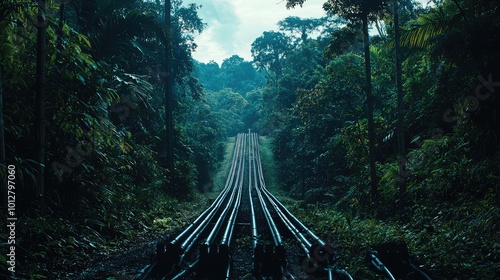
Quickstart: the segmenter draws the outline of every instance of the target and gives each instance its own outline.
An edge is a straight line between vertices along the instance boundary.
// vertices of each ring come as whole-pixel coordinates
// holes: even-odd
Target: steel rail
[[[229,279],[230,272],[229,249],[230,242],[236,219],[237,213],[241,199],[244,169],[245,135],[238,135],[235,147],[235,151],[233,158],[231,170],[226,181],[226,188],[232,192],[219,202],[227,204],[222,211],[205,241],[201,246],[200,251],[200,256],[183,270],[171,279],[183,279],[183,277],[192,272],[196,268],[201,266],[206,270],[209,268],[204,266],[209,266],[213,264],[212,255],[220,262],[223,256],[228,258],[224,259],[226,265],[223,277],[216,277],[221,278]],[[219,247],[215,244],[215,240],[224,222],[227,222]],[[204,270],[205,276],[209,275],[215,271],[208,272]],[[232,209],[230,217],[226,219],[228,211]],[[200,235],[203,231],[199,231]],[[213,277],[213,275],[207,278]]]
[[[258,234],[258,233],[256,220],[254,206],[252,196],[252,189],[256,183],[256,178],[257,178],[255,165],[254,160],[253,162],[251,158],[255,156],[253,150],[254,149],[250,149],[250,143],[249,145],[249,155],[248,159],[249,169],[249,188],[248,186],[249,194],[250,205],[251,217],[251,231],[252,245],[252,249],[254,252],[257,246]],[[253,173],[254,180],[252,180],[252,171]],[[249,140],[250,142],[250,137]]]
[[[333,252],[332,248],[327,245],[327,243],[317,236],[298,219],[272,194],[267,190],[263,174],[260,153],[260,148],[258,144],[256,145],[257,155],[256,156],[260,188],[279,216],[283,223],[292,234],[299,241],[300,245],[305,253],[307,260],[312,260],[315,267],[319,261],[327,272],[329,279],[333,279],[333,272],[345,275],[350,279],[352,279],[352,277],[347,271],[333,268],[330,263],[332,259],[331,255]],[[310,242],[301,231],[305,232],[314,242]]]
[[[225,203],[226,203],[208,234],[200,248],[200,252],[199,277],[210,279],[229,279],[231,270],[231,258],[230,245],[234,229],[239,208],[241,203],[242,189],[243,185],[245,168],[246,134],[238,134],[238,140],[239,144],[236,164],[237,164],[233,178],[230,182],[231,189],[231,193]],[[220,232],[222,229],[222,235]]]
[[[242,144],[237,140],[235,144],[235,149],[232,160],[232,164],[231,164],[227,179],[226,180],[224,189],[222,190],[211,205],[195,219],[196,220],[192,223],[182,232],[170,243],[174,244],[179,243],[188,234],[203,221],[206,221],[206,217],[211,211],[219,206],[221,201],[225,198],[230,189],[230,182],[236,168],[237,155],[240,151],[238,147]]]
[[[185,248],[185,249],[179,260],[178,265],[182,264],[184,259],[204,231],[213,219],[216,213],[221,209],[223,202],[226,201],[230,191],[233,190],[232,194],[234,194],[234,189],[232,188],[237,167],[241,163],[242,151],[244,155],[244,137],[238,134],[237,141],[235,147],[235,152],[233,156],[233,160],[230,172],[226,181],[225,189],[226,189],[224,198],[218,201],[217,206],[212,210],[208,216],[184,242],[182,243],[181,248]]]
[[[266,220],[268,225],[271,230],[271,233],[273,238],[273,242],[275,246],[281,246],[282,244],[282,239],[276,224],[273,219],[270,213],[266,203],[262,195],[260,188],[256,185],[254,185],[260,203],[265,215]],[[255,139],[255,134],[251,134],[252,142],[252,146],[255,150],[257,145],[258,147],[258,143],[255,142],[256,138]]]
[[[230,210],[232,214],[228,221],[226,229],[224,235],[222,239],[221,244],[226,244],[230,231],[231,225],[231,221],[235,219],[234,213],[237,212],[239,198],[241,197],[241,188],[244,170],[244,165],[243,163],[244,159],[244,155],[240,155],[239,158],[238,170],[236,173],[236,178],[233,185],[232,183],[232,191],[231,195],[227,204],[213,228],[211,232],[204,243],[206,245],[212,244],[222,226],[222,223],[226,222],[226,217]],[[245,135],[242,135],[243,143],[242,150],[245,151]],[[234,186],[238,185],[237,187]]]
[[[270,213],[266,200],[258,186],[257,161],[258,155],[256,151],[258,144],[258,136],[254,132],[253,134],[249,133],[249,166],[250,173],[249,177],[254,179],[250,179],[249,190],[250,199],[253,206],[252,195],[252,190],[256,193],[268,227],[272,237],[273,245],[266,245],[265,248],[257,244],[257,236],[258,238],[256,227],[252,230],[252,246],[254,250],[254,276],[260,279],[269,279],[265,277],[272,277],[272,279],[278,279],[278,277],[284,279],[295,279],[286,269],[287,265],[285,249],[283,245],[283,241],[275,220]],[[255,213],[253,210],[253,215],[255,219]]]
[[[142,274],[135,277],[138,279],[147,279],[153,275],[166,275],[165,278],[170,274],[180,269],[183,265],[188,268],[183,269],[176,277],[180,277],[192,271],[194,268],[199,266],[199,258],[189,264],[184,264],[184,260],[204,232],[217,214],[221,213],[224,203],[228,204],[235,205],[234,201],[235,185],[238,181],[235,177],[240,178],[244,172],[241,166],[244,165],[246,138],[243,133],[237,137],[230,169],[223,189],[210,206],[197,217],[193,223],[192,223],[171,241],[166,243],[160,242],[157,247],[157,254],[153,263],[144,269]],[[232,238],[229,234],[226,238]],[[241,185],[243,180],[239,179]]]

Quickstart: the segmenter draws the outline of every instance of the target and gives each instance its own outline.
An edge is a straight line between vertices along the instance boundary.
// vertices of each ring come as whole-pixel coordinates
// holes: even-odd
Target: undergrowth
[[[167,232],[175,232],[183,228],[207,207],[208,201],[203,195],[194,193],[194,199],[189,201],[172,198],[163,191],[161,184],[154,184],[132,193],[128,192],[117,192],[109,193],[107,199],[114,202],[84,213],[68,215],[46,207],[44,212],[33,209],[18,218],[16,230],[16,279],[49,279],[50,272],[56,270],[77,271],[83,269],[93,260],[104,259],[120,251],[129,246],[142,242],[154,241],[161,237]],[[4,254],[0,256],[1,269],[6,273]],[[7,240],[7,235],[3,230],[0,238]],[[2,244],[2,251],[6,251],[7,244]]]
[[[408,185],[410,202],[406,211],[407,219],[401,219],[397,206],[397,191],[394,187],[394,174],[398,175],[396,166],[388,164],[379,167],[382,175],[380,202],[367,208],[361,207],[359,187],[355,185],[356,180],[361,180],[360,176],[353,175],[343,181],[343,187],[349,190],[341,196],[324,194],[320,202],[313,203],[305,197],[301,199],[293,199],[282,194],[278,197],[289,209],[314,232],[327,241],[335,248],[339,266],[351,273],[355,279],[379,279],[382,275],[377,275],[367,265],[365,260],[366,252],[376,245],[392,242],[407,244],[410,254],[423,269],[429,272],[434,279],[500,279],[500,238],[498,224],[500,216],[498,182],[498,157],[475,162],[473,157],[465,155],[454,156],[459,153],[445,153],[448,149],[463,150],[465,146],[461,143],[451,143],[452,139],[443,137],[440,141],[424,143],[423,148],[415,150],[409,154],[411,175]],[[269,163],[265,169],[265,173],[275,172],[277,167]],[[267,154],[263,153],[263,162],[270,162]],[[337,194],[335,189],[342,186],[332,186],[331,194]],[[269,143],[261,141],[263,151]],[[436,151],[428,149],[441,149]]]

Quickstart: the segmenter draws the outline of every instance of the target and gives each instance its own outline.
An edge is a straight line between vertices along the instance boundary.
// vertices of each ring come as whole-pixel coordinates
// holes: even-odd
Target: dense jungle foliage
[[[15,165],[16,185],[17,245],[18,277],[41,278],[50,270],[50,262],[82,250],[87,258],[91,252],[104,255],[109,253],[110,244],[120,243],[157,228],[163,231],[178,225],[205,206],[191,207],[181,216],[175,213],[184,208],[178,200],[195,200],[196,194],[211,184],[211,177],[224,153],[227,129],[203,98],[203,89],[192,74],[194,63],[190,54],[196,49],[193,35],[203,31],[205,25],[197,15],[198,5],[172,1],[170,25],[165,24],[164,3],[159,1],[111,0],[95,1],[1,1],[0,6],[0,97],[2,101],[1,144],[2,185],[7,183],[7,166]],[[37,161],[38,148],[36,139],[39,131],[39,73],[37,55],[42,27],[46,42],[43,86],[46,92],[44,123],[45,127],[44,162]],[[166,119],[165,87],[169,77],[174,84],[173,140],[175,163],[174,170],[166,170]],[[7,189],[2,189],[2,214],[6,215]],[[165,69],[165,56],[172,57],[171,72]],[[39,180],[41,175],[45,186],[41,194]],[[2,243],[2,253],[9,245]],[[43,165],[45,173],[38,172]],[[6,268],[3,258],[1,267]]]
[[[499,203],[500,167],[500,9],[498,0],[435,0],[426,8],[411,0],[399,0],[400,45],[395,40],[393,1],[330,0],[322,6],[328,15],[317,19],[290,17],[278,22],[279,29],[265,32],[251,44],[253,62],[234,54],[220,64],[197,62],[191,56],[197,47],[193,36],[206,26],[196,12],[202,7],[177,0],[172,1],[170,22],[165,16],[165,1],[113,0],[21,1],[5,0],[0,3],[0,174],[2,181],[2,215],[7,217],[7,166],[16,166],[16,199],[18,276],[27,279],[46,279],[52,262],[79,252],[81,263],[93,253],[106,255],[131,240],[150,237],[185,226],[207,204],[204,194],[218,189],[215,175],[225,154],[227,138],[250,129],[264,135],[270,176],[267,180],[296,215],[324,236],[329,236],[341,253],[342,262],[357,279],[373,279],[374,275],[364,267],[363,252],[376,244],[391,241],[404,241],[420,263],[438,279],[497,279],[500,275]],[[297,8],[307,0],[287,0],[288,8]],[[398,93],[398,52],[401,60],[401,89]],[[39,142],[42,123],[46,143]],[[0,270],[5,270],[4,254],[0,256]],[[169,115],[168,98],[173,98],[173,108]],[[168,152],[168,142],[173,143],[173,155]],[[0,236],[7,241],[5,225]],[[43,32],[46,49],[40,47]],[[167,165],[171,156],[175,166]]]

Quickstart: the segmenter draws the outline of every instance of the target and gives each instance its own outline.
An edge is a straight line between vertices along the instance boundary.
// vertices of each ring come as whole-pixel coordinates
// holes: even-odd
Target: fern
[[[384,174],[381,178],[379,184],[378,189],[381,195],[387,200],[391,200],[395,199],[398,190],[397,187],[398,181],[400,177],[399,170],[399,166],[396,164],[389,164],[389,165],[386,169]]]

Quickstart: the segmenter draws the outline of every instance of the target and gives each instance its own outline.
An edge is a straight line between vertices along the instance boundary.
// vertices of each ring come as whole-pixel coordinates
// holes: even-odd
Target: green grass
[[[214,177],[214,187],[211,195],[217,195],[224,188],[229,171],[231,166],[234,148],[236,141],[236,137],[229,137],[226,144],[226,148],[223,161],[221,162],[220,167],[216,173]]]
[[[277,166],[274,160],[272,149],[272,139],[268,137],[264,136],[260,136],[259,139],[260,150],[262,166],[263,173],[266,184],[267,189],[271,191],[276,194],[279,193],[280,188],[278,180],[277,181],[278,175]]]

